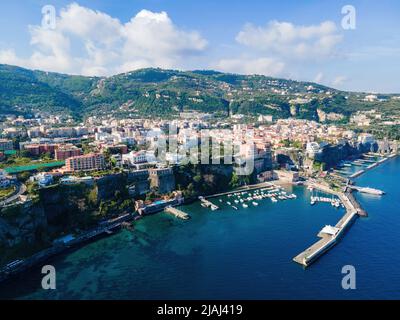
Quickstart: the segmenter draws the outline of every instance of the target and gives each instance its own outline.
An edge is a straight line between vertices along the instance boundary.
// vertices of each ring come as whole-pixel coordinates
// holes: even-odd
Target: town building
[[[92,153],[90,154],[74,157],[73,157],[66,159],[66,164],[64,168],[62,170],[65,172],[87,171],[96,170],[101,170],[105,169],[105,160],[103,155],[101,154]]]
[[[128,154],[126,154],[122,155],[122,160],[123,164],[128,165],[134,165],[147,162],[147,158],[146,151],[140,151],[136,152],[131,152]]]
[[[161,194],[163,194],[171,192],[176,189],[175,188],[175,179],[172,168],[154,168],[149,170],[150,182],[151,188],[155,188]]]
[[[0,139],[0,151],[4,151],[13,150],[13,144],[12,140],[4,139]]]
[[[83,151],[75,146],[71,145],[60,145],[55,151],[55,159],[59,161],[61,160],[65,160],[69,158],[74,157],[81,156],[83,153]]]
[[[52,156],[54,156],[55,151],[58,147],[58,144],[50,144],[44,143],[46,144],[30,144],[24,145],[24,148],[30,155],[35,156],[39,156],[48,153]]]

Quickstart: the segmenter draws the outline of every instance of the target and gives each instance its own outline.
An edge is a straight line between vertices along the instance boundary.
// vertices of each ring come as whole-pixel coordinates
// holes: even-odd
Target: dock
[[[178,218],[183,220],[187,220],[190,219],[190,216],[186,213],[174,207],[170,206],[165,209],[166,212],[171,214]]]
[[[391,159],[397,156],[396,154],[392,154],[378,161],[374,162],[364,169],[356,172],[350,176],[348,177],[351,179],[356,178],[360,176],[370,170],[384,163],[390,159]]]
[[[358,216],[367,216],[367,213],[363,210],[361,208],[350,192],[340,193],[330,189],[329,187],[316,183],[309,184],[314,188],[330,194],[336,195],[344,206],[346,210],[345,214],[334,227],[327,226],[318,233],[319,240],[308,248],[293,258],[293,261],[307,267],[336,244],[340,238]]]
[[[365,171],[365,170],[362,170],[358,171],[355,173],[349,176],[349,178],[352,178],[350,179],[355,178],[360,176],[367,171]]]
[[[209,201],[205,198],[201,196],[200,195],[199,199],[201,202],[202,206],[212,208],[210,209],[214,211],[219,209],[219,207],[211,202]]]

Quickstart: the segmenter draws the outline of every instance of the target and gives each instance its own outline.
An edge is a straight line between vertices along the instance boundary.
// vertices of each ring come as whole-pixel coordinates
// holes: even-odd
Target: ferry
[[[375,195],[384,195],[385,193],[385,192],[380,190],[368,187],[364,187],[366,188],[358,188],[357,190],[362,193],[365,193]]]

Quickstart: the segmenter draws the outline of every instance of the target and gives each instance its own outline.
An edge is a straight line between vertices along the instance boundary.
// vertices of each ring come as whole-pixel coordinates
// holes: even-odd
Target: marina
[[[368,153],[361,156],[363,157],[352,162],[345,161],[341,163],[335,171],[336,172],[351,179],[355,179],[364,174],[370,170],[375,168],[381,165],[387,161],[397,156],[397,154],[393,153],[386,156],[382,156],[381,154]],[[353,169],[358,169],[353,172],[350,171]]]
[[[385,194],[385,192],[378,189],[367,187],[363,187],[347,184],[346,190],[343,192],[335,192],[328,187],[317,183],[309,183],[309,191],[316,189],[332,195],[332,198],[327,197],[311,196],[311,205],[314,205],[319,202],[324,202],[329,203],[333,206],[338,208],[342,205],[346,210],[345,214],[334,227],[328,225],[320,231],[318,235],[321,239],[295,257],[293,260],[298,263],[306,267],[313,263],[320,256],[336,244],[339,239],[348,228],[357,216],[365,217],[368,216],[367,212],[363,209],[361,207],[359,203],[352,194],[352,191],[356,191],[362,193],[380,196]],[[352,166],[361,166],[368,165],[366,168],[358,171],[349,176],[350,179],[358,177],[370,170],[397,156],[396,154],[392,154],[377,161],[367,160],[360,159],[352,162]],[[372,154],[366,154],[368,159],[374,158],[378,155]]]

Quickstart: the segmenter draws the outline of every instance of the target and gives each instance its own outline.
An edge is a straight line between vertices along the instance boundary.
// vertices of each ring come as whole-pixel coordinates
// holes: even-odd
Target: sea
[[[387,195],[381,196],[357,194],[358,200],[370,216],[357,219],[338,244],[306,269],[291,259],[318,240],[317,234],[326,225],[335,225],[344,213],[344,209],[337,209],[326,203],[310,204],[310,191],[300,186],[286,187],[288,193],[295,193],[298,198],[274,203],[269,199],[257,200],[258,206],[250,204],[246,209],[238,205],[239,210],[234,210],[227,202],[233,199],[226,196],[211,200],[221,208],[217,212],[203,207],[197,202],[180,208],[191,216],[191,220],[183,221],[164,213],[149,216],[133,223],[133,229],[120,231],[50,260],[48,264],[54,266],[56,271],[56,290],[44,290],[41,284],[43,275],[40,268],[35,268],[0,286],[0,299],[86,299],[122,299],[126,300],[161,299],[328,299],[400,299],[400,158],[395,158],[367,172],[356,180],[358,185],[383,189]],[[354,267],[355,289],[343,289],[342,282],[346,274],[342,272],[346,266]]]

